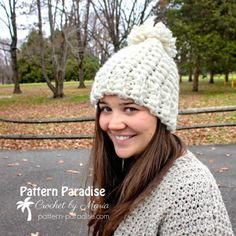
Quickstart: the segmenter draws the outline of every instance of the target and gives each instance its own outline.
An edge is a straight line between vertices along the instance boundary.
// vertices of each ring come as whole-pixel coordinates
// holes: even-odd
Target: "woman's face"
[[[99,105],[101,112],[99,119],[99,123],[102,130],[106,132],[112,141],[117,155],[122,158],[127,158],[138,155],[143,152],[152,138],[155,132],[157,124],[157,118],[149,112],[147,108],[140,106],[136,104],[130,99],[122,99],[117,96],[106,96],[100,100]]]

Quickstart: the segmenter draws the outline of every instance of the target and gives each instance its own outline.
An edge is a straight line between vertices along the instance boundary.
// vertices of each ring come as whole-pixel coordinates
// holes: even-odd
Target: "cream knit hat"
[[[179,76],[176,64],[172,58],[176,56],[175,41],[170,30],[162,23],[157,23],[154,27],[152,22],[148,22],[140,26],[135,26],[128,37],[128,46],[120,50],[115,54],[100,68],[95,77],[90,96],[91,102],[95,106],[104,95],[117,95],[122,98],[132,99],[135,103],[148,108],[150,112],[159,118],[162,123],[166,125],[168,130],[175,131],[178,112],[179,84]]]

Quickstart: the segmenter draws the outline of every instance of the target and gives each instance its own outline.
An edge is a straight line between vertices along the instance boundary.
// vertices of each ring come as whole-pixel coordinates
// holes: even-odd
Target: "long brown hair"
[[[95,125],[95,137],[93,147],[91,152],[93,165],[93,188],[104,188],[106,192],[105,197],[91,197],[91,202],[100,205],[109,205],[109,207],[100,207],[90,210],[93,217],[88,224],[94,235],[108,236],[112,235],[123,219],[158,185],[175,160],[183,154],[185,150],[185,146],[179,138],[166,129],[166,126],[158,120],[156,130],[152,138],[144,152],[137,157],[131,157],[127,159],[123,159],[124,163],[122,163],[122,159],[117,156],[112,142],[106,133],[102,131],[99,125],[99,117],[101,112],[98,106],[97,111]]]

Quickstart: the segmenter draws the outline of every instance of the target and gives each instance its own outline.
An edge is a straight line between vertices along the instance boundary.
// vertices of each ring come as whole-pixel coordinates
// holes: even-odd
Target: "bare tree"
[[[40,39],[40,48],[41,64],[43,76],[48,86],[53,93],[54,94],[56,94],[55,86],[53,85],[48,77],[46,70],[45,61],[45,51],[43,35],[42,26],[42,22],[41,5],[41,1],[39,0],[37,0],[38,18],[39,37]]]
[[[17,0],[10,0],[8,1],[8,5],[5,4],[5,1],[1,0],[0,2],[0,6],[4,11],[6,19],[5,21],[1,16],[0,19],[5,25],[8,29],[10,34],[11,40],[10,44],[7,46],[9,46],[9,50],[11,57],[11,64],[13,73],[14,89],[13,93],[20,94],[18,93],[22,93],[21,89],[20,88],[19,77],[18,73],[17,54],[17,40],[18,40],[17,36],[17,32],[16,13],[16,8]]]
[[[67,57],[68,48],[67,44],[68,26],[68,21],[69,23],[68,16],[66,9],[65,0],[58,1],[60,0],[55,1],[55,5],[52,4],[52,0],[47,0],[46,3],[48,11],[48,17],[50,32],[50,38],[49,36],[50,41],[51,53],[53,72],[53,76],[55,83],[55,85],[50,81],[47,75],[46,71],[44,53],[44,44],[42,26],[41,4],[41,0],[37,0],[38,16],[38,22],[40,38],[41,54],[41,63],[44,77],[50,89],[53,93],[53,98],[60,98],[64,96],[64,90],[63,92],[64,84],[65,72]]]
[[[1,45],[0,50],[2,50],[2,52],[0,52],[0,82],[3,84],[8,84],[13,83],[12,77],[13,79],[13,74],[11,64],[11,58],[9,46],[10,45],[9,40],[10,39],[0,39],[0,43]]]
[[[84,0],[86,1],[78,0],[73,0],[73,4],[72,11],[73,9],[72,15],[75,28],[76,32],[77,44],[77,50],[71,50],[75,52],[76,53],[73,53],[76,58],[78,63],[79,75],[79,88],[85,88],[84,79],[84,57],[87,44],[88,40],[88,24],[89,20],[90,6],[91,0]]]
[[[110,43],[112,43],[114,52],[118,51],[122,46],[133,25],[138,25],[143,23],[147,19],[150,14],[152,10],[149,5],[153,0],[133,0],[128,2],[123,0],[91,0],[92,5],[100,24],[105,28],[108,33],[110,39]]]
[[[61,2],[57,0],[56,2],[56,6],[54,8],[54,14],[53,11],[52,4],[52,0],[47,0],[48,6],[48,13],[50,29],[50,39],[52,50],[52,61],[54,74],[55,86],[55,90],[54,97],[61,97],[65,96],[63,91],[65,74],[67,55],[67,33],[68,16],[66,11],[65,0],[61,0]],[[59,25],[57,25],[56,20],[60,21],[59,22]],[[59,30],[55,31],[56,25]],[[59,2],[61,3],[59,9]],[[59,19],[56,18],[58,17]]]
[[[105,62],[111,55],[112,50],[110,40],[109,35],[107,31],[102,25],[99,21],[96,15],[92,13],[90,17],[90,21],[89,40],[89,47],[93,54],[93,55],[97,55],[97,56],[99,59],[101,65],[105,63]]]

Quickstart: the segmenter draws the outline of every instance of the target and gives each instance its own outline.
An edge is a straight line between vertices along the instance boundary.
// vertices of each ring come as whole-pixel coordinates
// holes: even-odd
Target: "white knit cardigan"
[[[199,236],[230,236],[234,235],[232,228],[222,197],[215,180],[207,167],[200,162],[189,150],[185,155],[177,159],[164,178],[159,186],[140,204],[124,219],[115,231],[114,236],[188,236],[194,235]]]

